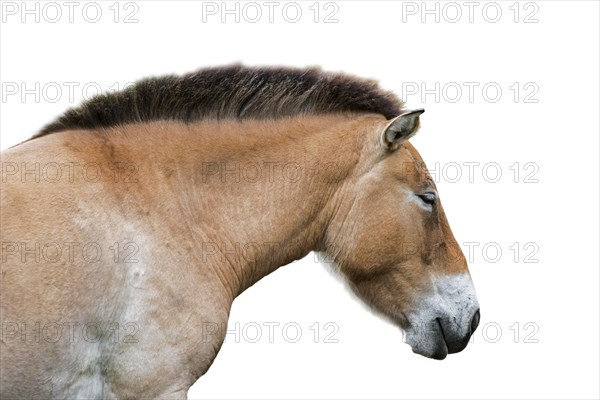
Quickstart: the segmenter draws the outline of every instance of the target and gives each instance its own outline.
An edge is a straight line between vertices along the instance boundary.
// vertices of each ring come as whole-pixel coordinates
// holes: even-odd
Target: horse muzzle
[[[457,353],[466,348],[473,333],[479,325],[480,319],[480,309],[470,276],[465,274],[434,278],[435,289],[420,299],[417,309],[408,317],[408,325],[405,329],[405,340],[412,348],[413,352],[434,359],[444,359],[448,354]]]
[[[466,327],[457,325],[451,318],[438,317],[431,321],[418,327],[412,326],[406,330],[406,341],[412,348],[413,352],[429,358],[440,360],[445,359],[448,354],[458,353],[466,348],[472,335],[478,326],[480,319],[480,311],[478,308],[473,314],[469,322]]]

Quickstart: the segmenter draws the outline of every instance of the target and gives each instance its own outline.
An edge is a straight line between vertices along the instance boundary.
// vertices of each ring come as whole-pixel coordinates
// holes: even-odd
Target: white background
[[[97,89],[110,90],[149,75],[187,72],[200,67],[235,62],[254,64],[314,65],[378,79],[384,87],[404,96],[410,108],[425,107],[421,131],[412,141],[437,177],[439,191],[453,231],[468,256],[482,311],[482,322],[467,350],[439,362],[413,354],[398,329],[370,312],[311,255],[266,277],[235,300],[230,321],[231,329],[239,322],[238,340],[232,331],[211,369],[189,390],[190,398],[599,398],[598,122],[599,98],[599,4],[594,1],[557,1],[476,3],[470,20],[468,4],[337,1],[330,5],[320,4],[316,23],[313,2],[298,2],[302,14],[298,22],[285,21],[280,1],[270,23],[266,4],[258,2],[263,19],[251,24],[256,11],[239,2],[239,23],[232,13],[221,23],[221,1],[216,15],[204,15],[202,2],[139,1],[131,3],[98,2],[102,14],[95,24],[95,7],[79,2],[69,23],[68,7],[57,1],[62,16],[55,24],[56,10],[39,3],[37,15],[23,15],[21,2],[4,2],[0,34],[2,97],[0,114],[2,150],[23,140],[66,109],[77,104]],[[302,329],[302,337],[294,344],[295,330],[281,331],[285,323],[294,323]],[[256,344],[249,341],[256,336],[255,323],[262,327],[262,336]],[[326,343],[325,336],[334,326],[336,343]],[[271,344],[266,324],[277,322]],[[325,16],[334,11],[337,22],[324,23]],[[135,23],[124,23],[125,17],[134,11]],[[468,241],[479,243],[470,257]],[[289,21],[295,17],[293,5],[287,7]],[[315,323],[319,323],[319,338],[315,344]],[[422,15],[423,7],[439,12]],[[466,163],[475,163],[472,177]],[[471,99],[468,85],[475,87]],[[463,89],[458,100],[456,87]]]

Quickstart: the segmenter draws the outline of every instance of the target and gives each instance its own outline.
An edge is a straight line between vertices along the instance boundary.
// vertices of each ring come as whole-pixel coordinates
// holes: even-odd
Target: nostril
[[[471,324],[471,334],[475,331],[479,324],[480,320],[480,310],[478,309],[475,313],[472,319]]]

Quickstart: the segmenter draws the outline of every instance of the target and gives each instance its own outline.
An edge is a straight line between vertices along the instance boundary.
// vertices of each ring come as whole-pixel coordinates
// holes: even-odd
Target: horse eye
[[[433,192],[426,192],[424,193],[416,195],[426,204],[431,205],[433,205],[435,202],[436,198],[436,194]]]

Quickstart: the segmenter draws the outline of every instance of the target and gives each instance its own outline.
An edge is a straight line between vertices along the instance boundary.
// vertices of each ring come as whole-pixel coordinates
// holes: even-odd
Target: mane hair
[[[250,67],[238,65],[202,69],[182,76],[173,75],[143,79],[123,90],[93,97],[79,106],[69,110],[31,138],[37,138],[51,133],[72,129],[92,129],[113,127],[126,124],[160,120],[182,121],[188,123],[205,119],[272,119],[300,115],[313,115],[340,112],[359,112],[383,114],[388,119],[401,113],[403,102],[392,93],[381,89],[376,81],[339,73],[324,72],[320,68]]]

